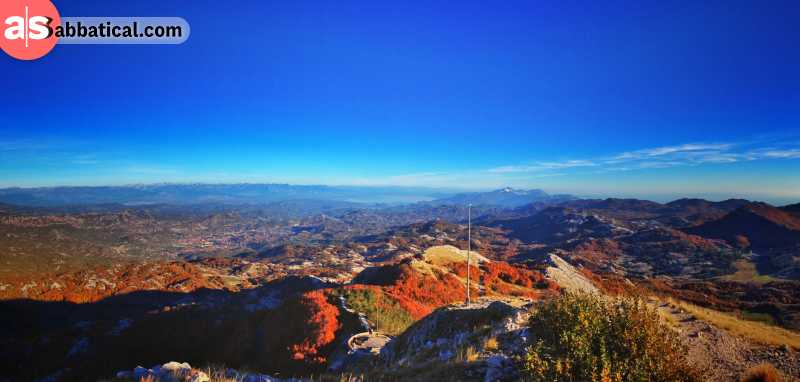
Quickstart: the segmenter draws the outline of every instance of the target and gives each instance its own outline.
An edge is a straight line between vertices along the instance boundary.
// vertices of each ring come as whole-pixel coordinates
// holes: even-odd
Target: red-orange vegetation
[[[770,363],[764,363],[754,366],[746,370],[741,378],[741,381],[746,382],[779,382],[784,379],[780,372]]]
[[[463,261],[458,263],[453,263],[448,266],[457,276],[462,277],[467,277],[467,265]],[[478,267],[474,265],[470,265],[469,270],[470,268],[470,275],[473,276],[479,275],[481,272]]]
[[[687,242],[696,247],[705,251],[712,251],[716,249],[717,245],[712,241],[703,237],[697,235],[687,234],[676,230],[672,232],[676,235],[676,238]]]
[[[312,291],[302,295],[300,299],[300,304],[306,311],[306,324],[308,328],[304,335],[305,337],[301,343],[290,345],[290,350],[292,354],[292,358],[296,360],[306,360],[313,363],[321,363],[325,362],[325,358],[319,354],[321,348],[329,344],[335,340],[335,334],[340,326],[338,319],[339,313],[338,309],[333,305],[329,303],[326,294],[322,291]]]
[[[593,272],[586,268],[580,268],[579,271],[595,285],[599,287],[606,294],[617,296],[624,295],[636,292],[636,287],[628,283],[625,279],[615,275],[607,274],[603,277]]]
[[[503,262],[493,262],[484,264],[486,272],[484,277],[486,285],[490,285],[497,282],[499,280],[512,284],[530,288],[537,282],[542,280],[543,278],[540,273],[512,266],[510,264]]]
[[[503,262],[497,262],[487,263],[483,265],[483,274],[482,283],[487,289],[499,294],[521,296],[532,298],[536,298],[540,297],[540,293],[533,291],[522,291],[511,286],[514,285],[528,289],[534,288],[541,289],[554,289],[558,286],[546,280],[540,272],[516,266]]]
[[[41,301],[63,301],[77,303],[93,303],[109,297],[141,290],[152,290],[155,282],[160,291],[188,293],[200,289],[222,289],[226,287],[224,281],[216,276],[207,276],[195,265],[184,262],[172,262],[137,264],[124,264],[118,267],[100,267],[45,277],[38,280],[19,280],[14,287],[6,291],[0,291],[0,299],[24,298]],[[25,294],[22,294],[24,284],[30,284]]]
[[[585,261],[589,263],[602,263],[620,256],[623,252],[618,242],[608,239],[601,239],[597,240],[593,239],[586,242],[581,243],[576,246],[572,252],[581,257]]]
[[[761,203],[752,203],[744,208],[770,221],[783,226],[789,229],[796,230],[800,230],[800,219],[780,209]]]
[[[470,266],[470,273],[474,280],[479,280],[484,289],[490,293],[523,297],[537,299],[541,297],[541,292],[534,290],[524,290],[527,289],[538,289],[559,290],[556,284],[545,279],[542,274],[537,271],[512,265],[506,262],[500,261],[494,261],[481,264],[481,268],[474,266]],[[449,266],[453,273],[462,278],[466,277],[466,270],[467,268],[465,263],[456,263]],[[526,289],[515,288],[514,286],[525,288]]]
[[[748,248],[752,245],[746,235],[738,235],[736,236],[735,237],[735,241],[736,245],[740,248]]]
[[[400,275],[394,285],[387,288],[387,292],[391,297],[395,298],[402,307],[409,312],[414,319],[420,319],[431,312],[436,308],[451,303],[464,300],[466,296],[466,289],[461,280],[449,273],[439,273],[435,275],[426,275],[416,271],[407,264],[402,264],[400,271]]]

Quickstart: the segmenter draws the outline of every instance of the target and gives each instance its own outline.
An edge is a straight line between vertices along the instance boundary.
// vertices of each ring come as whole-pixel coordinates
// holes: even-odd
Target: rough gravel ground
[[[743,338],[735,336],[706,322],[697,319],[692,315],[675,306],[664,303],[657,308],[663,313],[669,314],[677,323],[681,338],[689,348],[688,358],[701,370],[707,371],[707,377],[709,381],[738,381],[744,371],[753,366],[766,362],[770,363],[780,370],[788,381],[800,381],[800,353],[789,348],[776,347],[759,344]]]

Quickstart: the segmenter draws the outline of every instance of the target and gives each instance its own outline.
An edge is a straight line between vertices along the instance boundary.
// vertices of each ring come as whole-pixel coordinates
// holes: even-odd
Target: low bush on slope
[[[529,324],[532,346],[528,348],[523,361],[523,371],[526,379],[533,381],[691,381],[699,380],[698,373],[689,366],[684,357],[685,352],[675,333],[661,322],[656,312],[646,306],[643,301],[631,299],[617,300],[606,300],[598,296],[568,294],[545,303],[532,315]]]
[[[377,326],[377,330],[388,335],[399,335],[415,322],[408,312],[401,307],[397,301],[387,295],[381,288],[374,286],[366,286],[356,285],[351,287],[342,289],[340,293],[344,296],[350,307],[356,311],[366,314],[368,320]]]

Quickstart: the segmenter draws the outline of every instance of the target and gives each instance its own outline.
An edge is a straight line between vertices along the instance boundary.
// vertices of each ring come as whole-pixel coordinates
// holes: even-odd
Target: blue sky
[[[190,39],[181,46],[59,46],[42,60],[24,63],[0,56],[4,90],[0,117],[0,186],[92,185],[167,182],[284,182],[304,184],[406,185],[490,190],[506,185],[591,196],[645,197],[660,201],[686,195],[716,199],[738,196],[783,203],[800,201],[800,27],[800,3],[795,1],[609,2],[470,1],[450,2],[305,1],[299,2],[175,0],[109,1],[55,1],[63,16],[181,16],[193,26]]]

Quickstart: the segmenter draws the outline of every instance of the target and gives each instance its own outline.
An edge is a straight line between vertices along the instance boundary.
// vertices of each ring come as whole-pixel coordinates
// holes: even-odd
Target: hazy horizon
[[[336,184],[309,183],[309,184],[274,183],[274,182],[158,182],[158,183],[137,183],[137,184],[101,184],[101,185],[53,185],[53,186],[34,186],[34,187],[0,186],[0,191],[21,189],[20,190],[46,190],[59,188],[104,188],[104,187],[136,188],[136,187],[159,187],[159,186],[236,186],[236,185],[286,185],[286,186],[330,187],[330,188],[352,188],[378,192],[395,191],[409,196],[409,199],[399,202],[397,200],[382,200],[383,199],[361,202],[361,203],[414,203],[415,202],[434,200],[436,198],[429,195],[453,195],[459,193],[478,193],[496,191],[509,187],[517,191],[540,190],[550,195],[571,195],[582,199],[640,199],[663,203],[668,203],[679,199],[702,199],[714,202],[728,200],[728,199],[746,199],[754,202],[765,202],[777,206],[800,203],[800,198],[789,198],[771,197],[767,195],[718,192],[718,193],[676,193],[676,194],[637,193],[617,193],[617,194],[559,191],[540,188],[523,188],[506,186],[506,187],[489,187],[489,188],[424,187],[424,186],[367,185],[336,185]],[[413,198],[414,193],[421,194]],[[0,196],[0,202],[4,202]]]
[[[0,59],[0,69],[15,74],[6,80],[6,111],[0,115],[0,187],[150,183],[239,182],[376,186],[417,186],[475,190],[537,187],[554,193],[659,199],[693,196],[713,198],[742,197],[774,201],[800,201],[800,54],[793,2],[747,3],[707,2],[687,4],[683,2],[592,4],[554,4],[513,1],[500,5],[469,1],[456,4],[291,3],[240,2],[235,9],[201,1],[188,8],[178,2],[117,2],[87,1],[58,3],[62,15],[179,15],[192,25],[191,39],[179,46],[58,46],[47,56],[34,62]],[[259,15],[261,28],[242,23],[224,23],[225,34],[237,38],[221,40],[222,20],[235,20],[242,14]]]

